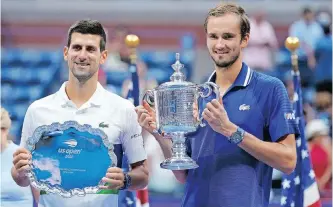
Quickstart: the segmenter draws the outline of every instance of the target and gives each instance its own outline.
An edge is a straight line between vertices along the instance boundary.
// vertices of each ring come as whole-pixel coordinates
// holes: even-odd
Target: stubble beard
[[[222,61],[216,60],[212,57],[213,60],[215,64],[215,66],[224,70],[226,70],[230,68],[230,66],[231,66],[236,62],[239,57],[239,54],[235,55],[237,56],[232,56],[232,59],[229,61]]]
[[[94,75],[97,71],[97,70],[94,72],[88,72],[84,74],[85,73],[80,74],[80,72],[76,72],[76,69],[73,68],[71,71],[72,71],[73,76],[77,79],[80,84],[81,85],[85,84],[90,78],[94,76]]]

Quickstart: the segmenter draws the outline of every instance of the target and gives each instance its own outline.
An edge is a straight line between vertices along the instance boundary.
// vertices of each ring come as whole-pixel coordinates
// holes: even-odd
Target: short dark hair
[[[104,51],[105,50],[106,42],[106,34],[104,29],[101,23],[96,20],[92,20],[89,19],[85,20],[80,20],[76,22],[69,28],[68,33],[67,43],[67,47],[69,47],[71,43],[72,34],[75,33],[87,34],[98,35],[101,37],[100,44],[100,51]]]
[[[248,17],[245,11],[242,7],[232,3],[223,3],[210,10],[205,20],[204,27],[207,34],[207,27],[208,21],[210,16],[218,17],[222,16],[226,14],[233,13],[239,16],[240,18],[240,23],[241,39],[244,39],[247,34],[250,34],[250,22]]]
[[[306,14],[312,13],[312,11],[310,7],[307,7],[303,8],[303,12],[302,10],[303,15],[308,15]]]
[[[316,84],[315,86],[316,92],[327,92],[332,94],[332,81],[330,80],[325,80],[321,81],[317,83]]]

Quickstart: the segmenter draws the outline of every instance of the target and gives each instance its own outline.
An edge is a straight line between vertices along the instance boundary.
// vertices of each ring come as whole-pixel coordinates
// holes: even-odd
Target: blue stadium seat
[[[107,84],[109,84],[117,86],[122,86],[124,80],[128,79],[130,77],[130,73],[129,72],[117,71],[106,71]]]
[[[107,87],[106,87],[108,91],[112,92],[119,95],[120,96],[121,96],[122,88],[121,86],[112,84],[107,84]]]
[[[1,105],[9,111],[13,122],[13,126],[11,132],[16,137],[20,136],[21,127],[23,122],[24,116],[29,105],[33,101],[49,94],[48,91],[51,90],[52,83],[58,83],[57,73],[58,75],[63,61],[61,53],[59,51],[19,48],[2,48],[2,55],[1,59],[2,67],[2,71],[1,82],[2,80],[1,96],[2,100]]]

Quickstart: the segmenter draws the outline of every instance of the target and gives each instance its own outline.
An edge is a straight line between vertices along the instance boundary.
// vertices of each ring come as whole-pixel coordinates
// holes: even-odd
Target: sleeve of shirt
[[[20,146],[26,148],[27,148],[27,142],[28,138],[32,136],[34,131],[33,127],[32,123],[33,125],[32,107],[30,106],[27,111],[25,116],[24,119],[22,130],[20,142]]]
[[[268,106],[270,107],[269,112],[268,125],[269,123],[269,131],[272,141],[275,142],[285,135],[292,134],[299,134],[298,127],[296,123],[296,118],[290,101],[285,87],[280,80],[274,80],[274,87],[271,93],[270,103]]]
[[[127,157],[130,164],[138,162],[147,159],[146,150],[145,152],[142,134],[142,129],[138,122],[137,121],[137,115],[133,107],[126,109],[125,119],[125,123],[124,136],[123,136],[121,141],[123,146],[124,151]]]

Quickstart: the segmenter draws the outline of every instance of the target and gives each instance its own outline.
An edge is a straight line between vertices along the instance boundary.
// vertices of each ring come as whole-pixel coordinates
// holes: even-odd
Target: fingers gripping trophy
[[[154,108],[156,123],[151,123],[157,125],[153,132],[161,135],[165,138],[172,139],[172,157],[163,161],[160,166],[165,169],[176,170],[180,170],[193,169],[198,167],[195,161],[187,155],[185,141],[187,133],[195,132],[200,127],[205,127],[198,102],[201,99],[209,98],[214,92],[218,100],[220,95],[219,88],[215,83],[209,82],[199,85],[185,81],[185,76],[181,71],[184,67],[184,65],[180,63],[180,54],[176,52],[176,62],[171,66],[175,71],[170,78],[170,82],[163,83],[154,89],[146,91],[142,99],[147,102],[150,106]]]

